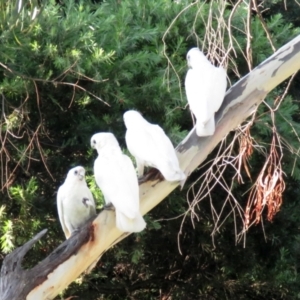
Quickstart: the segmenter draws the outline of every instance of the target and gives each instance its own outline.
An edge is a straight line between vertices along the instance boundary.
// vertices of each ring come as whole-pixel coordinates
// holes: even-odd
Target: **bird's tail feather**
[[[160,167],[159,169],[166,181],[172,182],[175,181],[182,181],[186,179],[186,176],[184,172],[180,169],[179,164],[177,164],[171,160],[166,160]]]
[[[146,228],[146,223],[141,214],[139,213],[132,219],[127,217],[122,213],[116,210],[116,225],[119,230],[125,232],[139,232]]]
[[[211,118],[204,124],[197,121],[196,128],[196,132],[198,136],[210,136],[214,134],[215,130],[215,121],[214,116]]]
[[[182,181],[186,179],[186,176],[183,171],[179,169],[180,170],[175,171],[171,170],[174,172],[170,173],[172,172],[166,172],[162,173],[164,177],[166,180],[171,182],[176,181]]]

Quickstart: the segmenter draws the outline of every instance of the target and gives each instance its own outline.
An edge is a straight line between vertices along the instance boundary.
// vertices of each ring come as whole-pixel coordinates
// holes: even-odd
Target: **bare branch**
[[[276,51],[276,47],[274,45],[272,40],[271,35],[267,26],[266,22],[265,22],[259,9],[257,4],[257,0],[252,0],[253,2],[254,8],[256,11],[259,19],[261,23],[263,28],[265,31],[270,44],[273,51],[274,52]]]

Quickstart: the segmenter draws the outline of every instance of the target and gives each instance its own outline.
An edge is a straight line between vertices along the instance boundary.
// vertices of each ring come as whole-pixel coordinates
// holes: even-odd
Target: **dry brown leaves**
[[[273,136],[270,148],[270,153],[254,185],[251,190],[245,210],[245,230],[249,228],[250,223],[258,224],[261,220],[264,208],[267,207],[267,217],[268,221],[272,221],[277,212],[279,211],[282,204],[282,199],[285,188],[285,183],[283,177],[283,173],[281,164],[282,154],[281,150],[278,151],[278,145],[280,145],[280,141],[276,132],[273,132]]]

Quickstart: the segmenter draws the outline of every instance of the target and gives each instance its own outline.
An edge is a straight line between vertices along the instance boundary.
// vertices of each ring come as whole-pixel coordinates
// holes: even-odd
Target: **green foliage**
[[[2,236],[0,237],[1,247],[2,252],[6,254],[10,252],[14,247],[13,238],[14,240],[13,229],[13,225],[11,221],[10,220],[6,220],[8,221],[1,222],[2,228]],[[1,208],[1,214],[2,216],[5,207],[3,205]]]
[[[5,254],[24,243],[44,227],[49,229],[47,236],[26,257],[24,264],[29,267],[41,260],[64,240],[56,209],[56,192],[71,167],[82,164],[87,170],[87,182],[96,199],[98,211],[104,205],[103,195],[94,182],[92,166],[96,155],[90,148],[90,138],[95,132],[110,131],[116,135],[126,154],[122,113],[129,109],[138,109],[150,122],[161,124],[175,145],[185,137],[192,125],[184,93],[183,81],[186,71],[185,57],[187,49],[196,45],[209,50],[206,38],[208,14],[214,30],[219,26],[219,1],[200,1],[184,10],[191,2],[166,0],[160,1],[55,1],[43,2],[26,1],[17,9],[19,1],[0,1],[0,84],[2,116],[1,121],[1,177],[0,240],[2,253]],[[211,236],[214,226],[209,200],[199,203],[198,219],[188,217],[183,224],[181,214],[187,211],[186,190],[177,190],[146,216],[147,229],[141,233],[130,236],[104,254],[96,269],[89,275],[73,283],[64,293],[64,297],[75,296],[88,299],[212,299],[294,299],[299,296],[299,262],[300,239],[298,230],[300,205],[299,194],[300,167],[299,162],[299,95],[299,79],[295,78],[295,84],[275,112],[275,125],[282,142],[284,155],[283,162],[287,186],[281,211],[272,224],[264,225],[264,236],[260,227],[253,228],[248,235],[246,248],[235,244],[233,227],[242,225],[229,216],[212,244]],[[241,75],[248,73],[248,67],[243,55],[246,48],[246,30],[247,6],[243,1],[232,17],[232,7],[228,3],[223,16],[227,25],[231,17],[234,51],[238,55],[230,54],[234,61],[229,61],[228,73],[233,83],[238,77],[233,71],[235,65]],[[269,108],[261,104],[251,133],[261,146],[261,151],[256,151],[249,161],[253,178],[260,172],[269,149],[273,123]],[[299,28],[287,20],[287,12],[278,8],[280,1],[266,1],[271,8],[264,15],[275,47],[279,47],[299,33]],[[258,16],[253,15],[251,24],[253,65],[257,65],[273,53]],[[277,100],[287,87],[285,82],[269,94],[265,102],[273,109],[277,108]],[[243,185],[234,184],[233,191],[243,207],[247,199],[245,194],[253,183],[248,181]],[[216,187],[211,196],[219,212],[227,193]],[[231,41],[224,28],[222,43],[226,50]],[[192,173],[186,187],[203,172],[205,168]],[[229,180],[233,175],[229,168],[224,175]]]
[[[86,175],[86,180],[89,187],[91,191],[94,196],[97,208],[100,209],[104,206],[105,202],[103,195],[100,189],[97,187],[94,176],[90,175]]]

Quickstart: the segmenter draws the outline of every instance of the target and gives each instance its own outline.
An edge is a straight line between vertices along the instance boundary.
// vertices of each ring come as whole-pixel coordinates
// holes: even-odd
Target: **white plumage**
[[[150,166],[158,169],[167,181],[183,181],[187,178],[180,168],[177,156],[174,148],[170,140],[161,127],[150,123],[143,118],[137,111],[130,110],[124,113],[124,122],[127,129],[126,134],[126,142],[129,152],[135,157],[138,170],[138,175],[142,177],[144,170],[144,166]]]
[[[114,205],[116,213],[116,225],[119,230],[125,232],[140,232],[145,228],[146,224],[139,210],[139,189],[138,182],[133,164],[129,157],[123,154],[115,137],[112,133],[97,133],[92,136],[91,141],[91,146],[97,150],[98,156],[94,163],[94,169],[95,179],[104,196],[106,204],[112,203]]]
[[[197,120],[196,123],[196,131],[198,136],[206,136],[213,135],[215,131],[215,125],[214,114],[220,107],[224,99],[227,85],[226,72],[221,66],[217,67],[213,66],[200,50],[197,48],[192,48],[187,54],[187,60],[189,68],[185,80],[185,86],[187,98],[190,108]]]
[[[85,170],[82,166],[78,166],[71,169],[68,173],[64,183],[59,187],[57,195],[57,205],[58,213],[61,225],[67,239],[71,236],[72,232],[82,227],[92,216],[96,216],[96,212],[94,199],[92,194],[87,185],[85,179]]]

